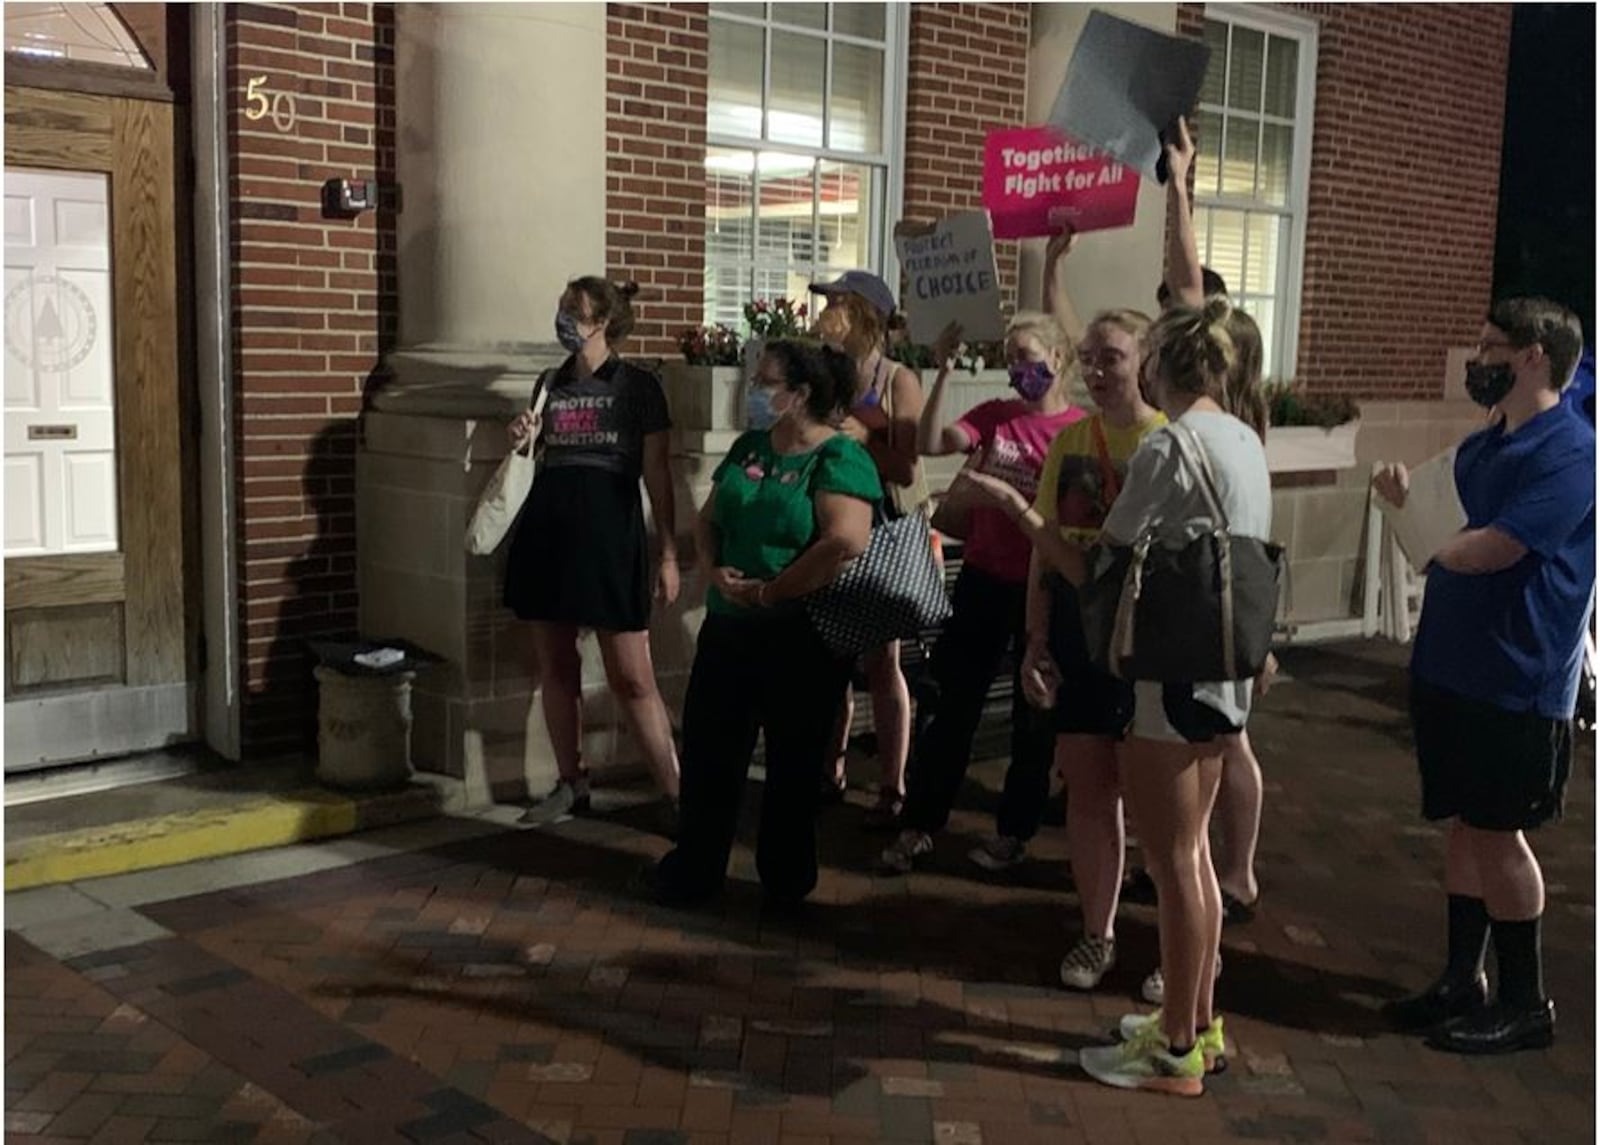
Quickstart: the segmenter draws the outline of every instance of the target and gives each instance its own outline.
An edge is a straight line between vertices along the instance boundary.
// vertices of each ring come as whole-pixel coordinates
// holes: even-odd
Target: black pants
[[[818,874],[815,828],[819,799],[818,769],[831,750],[837,716],[849,678],[849,664],[831,655],[799,609],[776,613],[754,612],[744,616],[708,614],[700,632],[684,707],[678,847],[661,860],[660,879],[673,893],[686,898],[710,897],[724,881],[757,734],[764,731],[766,766],[757,848],[757,870],[767,893],[790,902],[804,898],[815,886]]]
[[[962,567],[952,597],[953,614],[943,629],[932,655],[932,672],[938,687],[936,712],[918,739],[908,771],[908,793],[904,816],[905,826],[932,833],[945,827],[968,767],[973,742],[988,693],[1008,646],[1015,650],[1011,731],[1011,755],[997,817],[998,834],[1027,840],[1037,832],[1048,795],[1054,736],[1048,715],[1034,710],[1024,699],[1020,675],[1022,656],[1026,646],[1024,621],[1026,585],[1008,583],[970,566]]]

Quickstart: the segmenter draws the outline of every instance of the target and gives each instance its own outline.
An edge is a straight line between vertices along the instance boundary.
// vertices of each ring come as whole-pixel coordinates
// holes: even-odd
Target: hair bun
[[[639,284],[632,279],[614,283],[615,288],[620,296],[626,300],[630,300],[638,294],[640,289]]]
[[[1201,312],[1205,322],[1209,325],[1225,322],[1233,309],[1226,295],[1212,295],[1205,299]]]

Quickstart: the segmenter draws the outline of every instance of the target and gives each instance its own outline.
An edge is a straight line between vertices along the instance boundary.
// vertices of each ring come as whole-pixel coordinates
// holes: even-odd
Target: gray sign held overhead
[[[1091,12],[1073,52],[1066,76],[1047,122],[1075,140],[1096,147],[1140,171],[1147,178],[1155,178],[1162,148],[1158,136],[1176,117],[1192,112],[1204,77],[1210,53],[1205,44],[1158,31],[1096,10]]]

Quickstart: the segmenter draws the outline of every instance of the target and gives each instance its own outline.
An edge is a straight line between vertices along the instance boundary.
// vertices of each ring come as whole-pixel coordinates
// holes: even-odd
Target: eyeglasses
[[[1503,339],[1480,339],[1475,345],[1475,352],[1480,355],[1490,350],[1499,349],[1515,349],[1510,341]]]

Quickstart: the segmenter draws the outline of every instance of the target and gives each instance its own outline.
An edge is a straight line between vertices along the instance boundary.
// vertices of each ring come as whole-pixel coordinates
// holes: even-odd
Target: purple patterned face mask
[[[1041,361],[1029,361],[1011,364],[1008,368],[1011,385],[1023,400],[1030,402],[1036,402],[1042,399],[1055,384],[1056,377],[1047,364]]]

